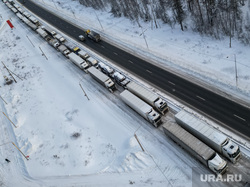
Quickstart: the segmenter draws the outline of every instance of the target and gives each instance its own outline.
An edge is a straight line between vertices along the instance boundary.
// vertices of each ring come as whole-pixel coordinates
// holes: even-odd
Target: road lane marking
[[[242,120],[242,121],[246,121],[247,120],[235,114],[234,115],[234,116]]]
[[[152,72],[148,70],[145,70],[149,73],[152,74]]]
[[[116,55],[119,55],[115,52],[112,52]]]
[[[102,48],[106,48],[102,45],[101,46]]]
[[[134,63],[130,60],[128,60],[129,62],[133,64]]]
[[[197,95],[196,96],[196,97],[204,101],[205,101],[205,99]]]
[[[173,85],[175,85],[173,82],[169,81],[167,82]]]

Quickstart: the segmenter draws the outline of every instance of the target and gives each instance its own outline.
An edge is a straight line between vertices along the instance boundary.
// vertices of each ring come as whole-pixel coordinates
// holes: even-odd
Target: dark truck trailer
[[[187,131],[177,124],[172,122],[168,122],[163,125],[163,129],[166,135],[168,136],[193,156],[215,173],[218,174],[222,174],[226,172],[228,165],[227,167],[227,162],[220,157],[216,152],[201,141]]]

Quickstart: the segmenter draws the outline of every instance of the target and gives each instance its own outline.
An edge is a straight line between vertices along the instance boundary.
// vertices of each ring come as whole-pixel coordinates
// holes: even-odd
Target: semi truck
[[[71,54],[68,54],[69,59],[80,68],[84,70],[86,70],[89,66],[86,62],[85,60],[84,60],[80,57],[74,53],[69,53]]]
[[[85,60],[89,57],[88,53],[86,51],[82,50],[78,47],[69,43],[67,43],[67,44],[71,50],[77,54],[78,55]]]
[[[48,33],[40,28],[39,27],[36,31],[41,37],[46,38],[48,35]]]
[[[48,40],[48,43],[52,46],[57,49],[57,48],[60,44],[57,39],[50,38],[52,39]]]
[[[92,57],[88,57],[87,59],[86,57],[86,61],[92,66],[97,66],[98,62],[97,60]],[[80,53],[79,54],[80,56]]]
[[[24,11],[19,7],[18,10],[22,15]]]
[[[23,15],[27,18],[29,18],[31,16],[28,12],[24,11],[26,12],[23,12]]]
[[[17,13],[18,12],[16,8],[12,7],[11,10],[15,13]]]
[[[198,139],[190,133],[177,124],[173,122],[170,121],[166,123],[163,126],[164,133],[172,139],[183,148],[190,154],[200,161],[200,162],[206,166],[211,170],[218,175],[219,174],[223,175],[221,174],[225,173],[228,167],[227,162],[220,157],[215,151]]]
[[[24,23],[27,24],[30,22],[24,15],[22,18],[21,18]]]
[[[75,44],[68,41],[67,41],[63,44],[66,46],[73,52],[77,54],[78,54],[78,53],[80,50],[80,48],[75,45]]]
[[[232,162],[234,163],[239,159],[241,154],[239,146],[233,142],[225,135],[220,132],[214,128],[213,128],[203,121],[197,118],[193,115],[189,113],[184,110],[182,110],[175,115],[175,119],[178,124],[198,138],[206,144],[227,158]]]
[[[19,8],[18,4],[14,4],[13,6],[17,9]]]
[[[153,107],[159,112],[162,114],[163,114],[168,111],[168,106],[166,102],[161,98],[157,95],[150,91],[138,84],[132,81],[126,85],[126,87],[129,91],[133,93],[139,97]]]
[[[72,48],[75,53],[82,58],[91,66],[96,66],[98,63],[99,62],[95,59],[89,56],[89,54],[85,51],[76,46]]]
[[[97,42],[101,41],[100,40],[100,34],[96,33],[95,31],[87,30],[85,31],[87,32],[85,32],[87,36],[88,37],[93,40]]]
[[[69,55],[70,51],[65,45],[60,45],[58,48],[58,49],[62,54],[68,58],[68,53]]]
[[[155,111],[152,107],[135,95],[129,91],[128,90],[124,90],[120,95],[121,99],[130,107],[138,113],[148,121],[156,127],[158,127],[159,126],[161,122],[161,118],[160,114]]]
[[[76,53],[82,58],[86,60],[89,56],[87,52],[83,50],[78,50]]]
[[[23,18],[22,14],[20,13],[18,13],[16,14],[18,18],[22,20]]]
[[[52,29],[49,27],[47,26],[42,28],[50,35],[51,37],[52,35],[52,37],[56,35],[56,32]]]
[[[53,37],[58,40],[62,43],[65,42],[65,38],[61,35],[59,34],[57,34]]]
[[[94,67],[93,66],[89,68],[88,67],[88,71],[91,76],[100,83],[104,86],[109,89],[110,92],[112,92],[116,89],[115,86],[114,82],[107,76],[98,70]]]
[[[9,3],[7,1],[6,5],[10,10],[13,6]]]

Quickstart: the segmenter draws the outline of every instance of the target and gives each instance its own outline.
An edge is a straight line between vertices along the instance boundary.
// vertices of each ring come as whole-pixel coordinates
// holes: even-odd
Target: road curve
[[[86,46],[111,60],[118,65],[128,70],[132,73],[143,78],[152,84],[164,90],[167,94],[169,93],[184,101],[195,108],[196,108],[229,127],[248,138],[250,138],[250,109],[247,108],[235,102],[221,96],[211,91],[199,86],[180,77],[143,60],[104,41],[97,43],[87,39],[84,43]],[[51,13],[29,0],[17,0],[21,3],[28,9],[55,27],[69,35],[78,41],[78,36],[84,31]]]

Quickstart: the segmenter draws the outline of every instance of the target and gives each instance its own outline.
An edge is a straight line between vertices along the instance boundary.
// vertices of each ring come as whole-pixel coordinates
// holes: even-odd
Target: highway
[[[193,83],[143,60],[104,41],[97,43],[89,39],[84,42],[84,45],[109,59],[114,63],[136,75],[146,80],[154,86],[154,85],[162,89],[166,94],[170,93],[181,100],[187,103],[191,106],[201,111],[211,117],[217,120],[223,124],[233,129],[237,132],[244,135],[250,139],[250,110],[235,102],[225,98],[211,91],[201,87]],[[83,34],[83,30],[71,24],[51,13],[29,0],[17,0],[21,3],[28,9],[52,25],[78,41],[78,36]]]

